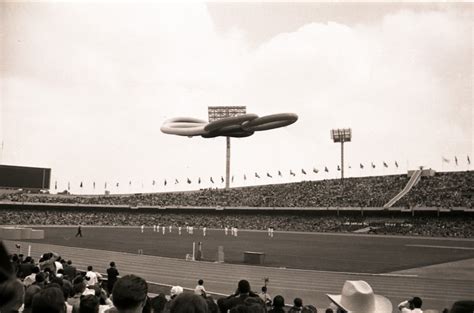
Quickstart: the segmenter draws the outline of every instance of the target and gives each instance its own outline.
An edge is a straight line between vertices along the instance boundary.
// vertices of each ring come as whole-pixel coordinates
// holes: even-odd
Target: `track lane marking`
[[[413,244],[406,244],[405,246],[410,247],[414,247],[429,248],[446,249],[450,249],[467,250],[474,250],[474,247],[467,247],[453,246],[449,246],[431,245]]]

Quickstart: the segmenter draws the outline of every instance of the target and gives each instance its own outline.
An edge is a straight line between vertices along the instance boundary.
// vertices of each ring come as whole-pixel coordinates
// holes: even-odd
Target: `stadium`
[[[5,32],[0,111],[0,312],[119,313],[474,313],[474,176],[472,167],[472,60],[472,4],[430,3],[340,3],[208,3],[169,5],[157,3],[45,3],[0,3]]]

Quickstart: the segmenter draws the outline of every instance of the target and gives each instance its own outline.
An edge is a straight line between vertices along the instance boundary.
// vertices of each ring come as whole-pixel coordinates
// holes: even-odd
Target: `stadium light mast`
[[[344,175],[344,142],[350,142],[352,137],[352,130],[349,128],[345,129],[332,129],[331,132],[331,138],[334,142],[335,143],[341,143],[341,182],[343,185]]]
[[[221,119],[241,115],[246,115],[246,106],[208,106],[208,113],[209,123]],[[226,171],[225,188],[229,190],[230,184],[230,164],[231,148],[231,144],[230,137],[226,136]]]

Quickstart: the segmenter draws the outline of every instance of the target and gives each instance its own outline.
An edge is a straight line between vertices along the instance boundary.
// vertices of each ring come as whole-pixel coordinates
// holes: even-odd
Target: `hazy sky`
[[[207,107],[219,105],[246,105],[247,112],[261,115],[284,112],[296,112],[300,118],[296,124],[277,130],[256,133],[252,137],[232,140],[232,171],[237,185],[330,178],[339,175],[340,146],[331,142],[330,128],[352,127],[353,141],[345,145],[347,176],[374,175],[401,173],[421,165],[439,170],[467,170],[467,155],[473,157],[473,107],[472,4],[425,4],[375,3],[362,5],[338,3],[232,3],[208,4],[118,3],[2,2],[0,16],[1,30],[0,141],[4,143],[0,163],[5,164],[52,167],[52,188],[56,180],[62,191],[70,180],[73,192],[102,193],[105,180],[112,192],[161,191],[198,189],[197,178],[202,177],[201,187],[210,187],[209,176],[217,182],[225,173],[225,139],[188,138],[162,134],[159,129],[165,119],[177,116],[189,116],[207,119]],[[441,157],[453,159],[456,154],[460,165],[442,164]],[[275,178],[277,170],[283,171],[284,178]],[[288,175],[290,168],[297,174],[294,178]],[[388,169],[382,167],[382,160],[390,164]],[[374,162],[378,168],[371,170],[369,162]],[[396,159],[401,167],[397,170],[393,165]],[[317,174],[312,173],[313,166],[321,171]],[[324,166],[328,166],[330,173],[323,173]],[[364,170],[359,170],[359,163],[366,165]],[[268,171],[275,179],[265,178]],[[186,176],[194,182],[185,184]],[[165,177],[169,186],[162,187]],[[301,167],[309,173],[301,175]],[[257,171],[262,179],[253,177]]]

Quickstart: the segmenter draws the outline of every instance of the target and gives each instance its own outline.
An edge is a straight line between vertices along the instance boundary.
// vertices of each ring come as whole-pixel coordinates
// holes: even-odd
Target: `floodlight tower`
[[[235,116],[244,115],[246,114],[246,106],[208,106],[208,114],[209,122],[212,122],[221,119]],[[230,168],[231,146],[230,138],[228,135],[226,138],[226,171],[225,188],[229,190],[230,184]]]
[[[344,142],[351,142],[352,132],[350,128],[347,129],[332,129],[331,132],[331,140],[332,138],[335,143],[341,142],[341,182],[343,185],[344,173]]]

